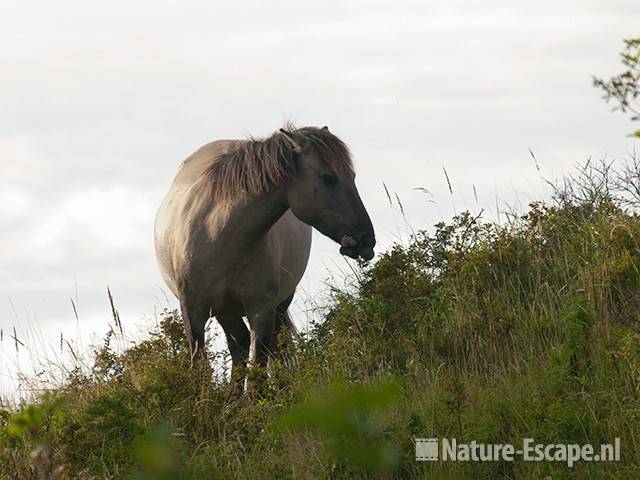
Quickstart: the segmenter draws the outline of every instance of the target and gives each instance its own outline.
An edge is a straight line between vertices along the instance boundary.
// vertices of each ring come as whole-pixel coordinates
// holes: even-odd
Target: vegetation
[[[556,189],[552,201],[533,203],[524,215],[511,214],[506,225],[483,221],[479,215],[464,213],[389,249],[375,264],[356,269],[350,288],[335,291],[324,320],[286,348],[286,355],[271,363],[268,379],[257,392],[238,396],[225,380],[225,373],[201,364],[192,369],[178,314],[166,311],[152,337],[120,353],[111,348],[111,334],[97,350],[91,370],[76,369],[62,385],[15,409],[0,412],[0,479],[55,479],[124,478],[157,479],[283,478],[640,478],[640,308],[640,219],[637,213],[638,164],[633,162],[615,173],[608,164],[588,165]],[[561,462],[415,462],[414,440],[423,437],[444,437],[467,441],[520,444],[528,436],[541,443],[609,443],[620,436],[623,452],[619,462],[580,462],[571,468]]]
[[[594,85],[604,91],[604,97],[607,102],[614,100],[617,104],[615,109],[631,115],[631,120],[636,121],[640,120],[640,38],[624,39],[625,48],[621,55],[621,59],[625,69],[623,72],[607,80],[594,78]],[[630,135],[640,138],[640,129]]]
[[[95,352],[89,369],[78,364],[59,386],[0,413],[0,480],[46,479],[401,478],[640,478],[640,328],[640,161],[635,157],[614,171],[609,163],[587,164],[554,188],[551,202],[533,202],[525,214],[511,214],[506,225],[482,220],[481,214],[463,213],[429,231],[419,231],[405,244],[396,244],[373,265],[359,265],[347,289],[334,289],[321,321],[299,339],[284,345],[283,354],[269,364],[269,372],[248,372],[255,387],[241,395],[227,380],[228,371],[200,362],[193,369],[178,311],[165,311],[151,337],[121,352],[111,344],[122,328],[109,291],[116,325]],[[616,462],[522,462],[416,462],[415,438],[454,438],[461,442],[522,444],[524,437],[546,444],[605,444],[621,438],[621,460]],[[608,80],[594,79],[594,84],[635,122],[639,119],[640,71],[640,39],[629,39],[621,58],[627,70]],[[225,365],[225,353],[216,353],[217,364]]]

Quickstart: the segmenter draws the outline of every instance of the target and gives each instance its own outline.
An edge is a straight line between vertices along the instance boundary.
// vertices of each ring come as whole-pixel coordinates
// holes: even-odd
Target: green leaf
[[[393,470],[397,465],[400,451],[386,439],[384,425],[375,414],[388,408],[396,401],[400,393],[399,386],[393,382],[372,385],[334,383],[328,390],[316,392],[307,402],[291,409],[276,421],[274,426],[277,431],[297,431],[312,430],[321,434],[327,450],[335,460],[362,466],[380,471]]]

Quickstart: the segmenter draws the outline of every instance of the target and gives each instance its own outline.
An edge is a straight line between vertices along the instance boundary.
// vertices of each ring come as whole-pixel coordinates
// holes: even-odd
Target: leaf
[[[277,431],[298,431],[311,430],[322,434],[327,450],[335,460],[363,466],[380,471],[393,470],[398,464],[399,452],[396,446],[391,444],[385,439],[384,426],[374,413],[385,410],[396,401],[400,393],[399,385],[390,382],[371,386],[354,384],[334,383],[329,390],[316,393],[305,403],[291,409],[276,421],[274,426]]]

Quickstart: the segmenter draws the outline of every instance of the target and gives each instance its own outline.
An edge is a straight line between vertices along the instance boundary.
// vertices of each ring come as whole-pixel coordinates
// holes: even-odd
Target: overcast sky
[[[110,284],[126,328],[147,330],[155,311],[167,306],[153,252],[152,229],[154,214],[181,161],[203,143],[216,139],[269,134],[288,119],[299,125],[327,125],[351,146],[358,172],[357,182],[383,248],[408,231],[399,214],[390,208],[381,182],[399,195],[412,228],[425,228],[466,208],[496,212],[496,203],[525,209],[528,202],[547,193],[527,149],[534,150],[546,178],[558,177],[589,156],[624,157],[634,144],[624,136],[631,128],[623,115],[611,112],[591,83],[591,75],[608,76],[618,72],[622,38],[640,35],[640,2],[634,0],[505,2],[493,1],[401,1],[247,2],[177,1],[41,2],[0,0],[0,326],[4,333],[0,363],[0,395],[13,393],[17,368],[28,371],[29,357],[18,357],[8,335],[15,325],[20,338],[44,355],[45,345],[57,345],[61,331],[70,339],[88,346],[92,332],[103,335],[110,317],[105,287]],[[346,265],[333,244],[314,233],[312,261],[303,284],[307,296],[322,290],[322,281]],[[298,323],[304,322],[303,301],[294,306]],[[442,167],[448,170],[455,196],[448,193]],[[69,300],[78,298],[79,328]],[[427,188],[432,196],[414,189]]]

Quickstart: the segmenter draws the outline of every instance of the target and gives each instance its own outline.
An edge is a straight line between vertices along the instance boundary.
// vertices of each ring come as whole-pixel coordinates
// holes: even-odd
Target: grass
[[[372,265],[359,268],[353,288],[334,291],[324,319],[298,341],[287,345],[286,365],[275,360],[259,394],[236,396],[221,374],[202,364],[191,370],[178,312],[166,311],[151,338],[121,352],[111,347],[111,336],[97,349],[91,368],[72,371],[60,386],[14,408],[0,412],[0,479],[58,479],[123,478],[157,479],[278,478],[640,478],[640,329],[640,221],[634,189],[638,182],[637,163],[615,172],[605,163],[588,164],[556,189],[552,201],[532,203],[524,215],[509,215],[509,223],[500,225],[465,212],[429,231],[418,231],[406,245],[395,245]],[[608,444],[621,437],[621,459],[617,462],[579,462],[571,468],[560,462],[415,462],[414,438],[446,437],[469,442],[521,444],[523,437],[542,443]]]

